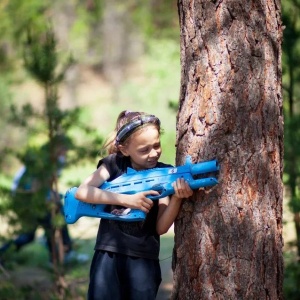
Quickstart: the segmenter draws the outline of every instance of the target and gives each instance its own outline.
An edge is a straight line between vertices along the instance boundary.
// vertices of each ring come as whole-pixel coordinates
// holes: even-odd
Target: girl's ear
[[[118,145],[118,148],[123,155],[125,156],[129,156],[126,146],[122,145]]]

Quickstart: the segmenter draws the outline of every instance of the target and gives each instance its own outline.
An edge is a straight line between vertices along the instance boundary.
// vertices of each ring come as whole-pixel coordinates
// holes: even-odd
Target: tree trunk
[[[217,158],[220,164],[219,184],[212,188],[195,192],[192,198],[184,202],[182,209],[175,224],[175,243],[173,259],[174,283],[172,299],[283,299],[282,212],[283,188],[282,180],[283,162],[283,125],[281,79],[281,45],[282,37],[280,0],[229,1],[178,0],[181,37],[181,57],[182,77],[177,126],[177,165],[183,164],[186,155],[190,154],[195,162]]]

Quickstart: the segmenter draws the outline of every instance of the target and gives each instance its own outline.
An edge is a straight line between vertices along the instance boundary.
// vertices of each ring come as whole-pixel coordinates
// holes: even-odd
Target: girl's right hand
[[[157,196],[159,195],[159,192],[152,190],[149,191],[141,192],[135,194],[129,195],[128,199],[126,202],[125,206],[129,208],[142,210],[143,211],[147,213],[149,212],[153,205],[153,201],[146,196],[150,196],[148,195]]]

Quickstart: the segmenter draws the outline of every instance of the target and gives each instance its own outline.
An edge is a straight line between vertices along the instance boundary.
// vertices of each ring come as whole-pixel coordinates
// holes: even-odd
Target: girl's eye
[[[147,153],[148,151],[148,149],[142,149],[138,152],[143,153]]]

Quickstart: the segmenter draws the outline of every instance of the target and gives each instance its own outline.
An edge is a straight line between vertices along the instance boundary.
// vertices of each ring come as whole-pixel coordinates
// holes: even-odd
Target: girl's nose
[[[150,157],[157,157],[158,156],[158,152],[154,149],[153,148],[149,154]]]

